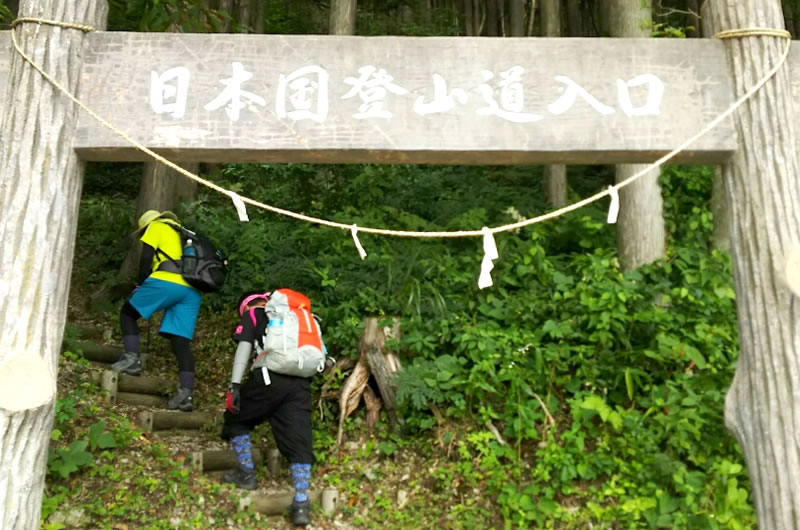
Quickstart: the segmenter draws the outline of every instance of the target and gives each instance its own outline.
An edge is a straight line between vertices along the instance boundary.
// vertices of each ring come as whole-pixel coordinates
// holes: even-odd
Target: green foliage
[[[250,223],[235,223],[228,198],[205,193],[178,213],[185,221],[221,241],[230,260],[230,279],[221,294],[203,298],[207,308],[227,316],[241,291],[289,286],[307,293],[322,318],[326,342],[333,357],[355,357],[364,315],[399,317],[404,335],[393,347],[406,359],[396,381],[404,435],[441,441],[451,458],[433,474],[443,492],[453,481],[480,489],[490,502],[460,501],[445,518],[452,527],[482,526],[499,514],[509,527],[584,527],[625,521],[626,527],[739,528],[755,521],[740,452],[723,426],[724,393],[733,375],[738,348],[733,286],[728,255],[709,249],[713,223],[708,208],[711,168],[665,167],[661,180],[669,245],[666,259],[624,274],[616,260],[614,227],[606,223],[606,204],[591,205],[553,221],[496,236],[500,256],[492,273],[495,285],[481,292],[476,286],[482,252],[480,240],[424,240],[358,235],[368,257],[361,261],[349,234],[250,209]],[[218,184],[270,205],[348,224],[418,230],[459,230],[501,225],[546,211],[539,184],[528,168],[270,165],[227,165],[217,177]],[[573,193],[591,193],[608,185],[607,168],[572,169]],[[124,215],[103,209],[117,198],[84,198],[85,217],[121,227]],[[395,437],[369,444],[361,457],[395,459],[402,447]],[[316,446],[319,454],[330,458],[330,424],[321,415]],[[98,226],[96,235],[78,234],[86,255],[114,230]],[[484,426],[492,424],[508,443],[502,446]],[[447,426],[467,421],[472,427],[461,433]],[[323,413],[335,418],[336,408],[324,403]],[[351,420],[345,429],[359,429],[359,420]]]
[[[81,467],[85,466],[92,463],[92,455],[86,449],[88,442],[84,440],[78,440],[73,442],[66,448],[57,448],[49,453],[48,462],[48,472],[57,474],[64,478]]]
[[[654,22],[650,28],[652,38],[686,38],[686,31],[695,30],[694,26],[677,27],[667,23],[658,23]]]
[[[115,30],[162,32],[174,27],[183,32],[215,32],[220,30],[222,24],[226,19],[230,19],[230,14],[207,7],[207,2],[200,0],[109,0],[110,9],[108,27]]]
[[[48,452],[48,461],[47,466],[48,474],[57,475],[64,478],[84,467],[94,464],[93,452],[116,447],[117,443],[113,433],[107,431],[107,425],[105,421],[92,422],[83,438],[77,439],[79,428],[74,424],[81,420],[80,415],[88,412],[75,407],[85,399],[84,392],[78,391],[56,401],[54,430],[50,433],[52,442]],[[65,438],[74,440],[67,444],[58,444]]]
[[[13,13],[0,1],[0,23],[5,24],[10,24],[15,18]]]

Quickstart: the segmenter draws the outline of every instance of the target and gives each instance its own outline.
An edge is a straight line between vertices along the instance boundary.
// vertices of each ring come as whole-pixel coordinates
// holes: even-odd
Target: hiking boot
[[[220,478],[223,483],[231,483],[242,489],[250,490],[254,490],[258,488],[255,470],[246,470],[240,466],[233,470],[223,473]]]
[[[169,399],[167,405],[167,409],[172,410],[176,409],[181,411],[188,412],[193,410],[192,390],[184,387],[181,387],[172,398]]]
[[[121,356],[119,360],[111,365],[111,370],[129,375],[137,376],[141,374],[143,369],[138,353],[128,352],[124,352]]]
[[[293,500],[290,514],[292,523],[297,526],[305,526],[310,524],[310,514],[311,508],[310,501],[308,500],[300,502]]]

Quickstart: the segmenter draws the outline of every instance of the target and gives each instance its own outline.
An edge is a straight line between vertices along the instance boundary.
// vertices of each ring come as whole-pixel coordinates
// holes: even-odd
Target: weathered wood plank
[[[81,98],[144,144],[174,159],[212,161],[274,161],[482,164],[549,162],[647,162],[672,149],[728,107],[731,89],[720,42],[705,40],[649,39],[521,39],[171,34],[100,32],[91,35],[84,60]],[[84,114],[74,146],[86,159],[142,159],[144,155]],[[704,162],[725,159],[736,146],[730,123],[726,122],[684,152],[679,160]],[[385,76],[367,78],[377,86],[359,85],[365,68],[385,69]],[[233,88],[243,91],[231,100],[224,93]],[[649,97],[659,104],[647,107]],[[663,98],[657,97],[663,83]]]
[[[642,39],[489,39],[485,38],[163,34],[111,32],[89,34],[80,98],[119,128],[170,159],[204,161],[475,164],[648,162],[671,150],[724,110],[731,101],[731,87],[721,43],[713,40]],[[74,146],[89,160],[142,160],[146,156],[83,113]],[[728,120],[677,157],[676,161],[704,163],[725,160],[735,148],[736,138]],[[233,74],[234,62],[253,75],[239,86],[255,99],[240,98],[242,109],[228,108],[225,99],[216,100]],[[316,64],[326,76],[327,111],[322,119],[320,91],[308,91],[306,118],[298,114],[303,103],[295,88],[310,88],[322,78],[292,74]],[[644,110],[649,86],[634,86],[633,80],[642,75],[662,81],[664,90],[657,114],[628,116]],[[380,87],[380,78],[368,78],[379,85],[356,90],[363,66],[373,66],[391,77],[392,90]],[[0,32],[0,84],[5,85],[12,51],[8,32]],[[185,107],[179,109],[177,84],[167,71],[183,67],[188,75]],[[594,107],[579,93],[571,105],[567,105],[577,86],[593,97]],[[793,68],[793,92],[800,91],[800,68]],[[391,117],[354,117],[369,111],[391,113]],[[793,50],[789,64],[800,63],[799,50]],[[522,100],[514,98],[513,88],[521,88]],[[512,67],[521,67],[516,85]],[[508,111],[504,117],[492,114],[493,110]]]

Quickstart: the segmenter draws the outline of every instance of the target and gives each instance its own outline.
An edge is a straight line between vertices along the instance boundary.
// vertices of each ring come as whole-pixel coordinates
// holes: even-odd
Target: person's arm
[[[137,285],[143,283],[148,276],[152,273],[153,261],[155,253],[155,249],[150,245],[146,243],[142,243],[142,249],[137,279]]]
[[[239,414],[241,403],[240,391],[241,381],[247,367],[252,349],[252,342],[244,340],[238,342],[233,364],[232,374],[226,401],[226,407],[229,412],[233,414]]]
[[[233,384],[240,384],[247,368],[252,350],[252,342],[242,341],[238,343],[233,363],[231,382]]]

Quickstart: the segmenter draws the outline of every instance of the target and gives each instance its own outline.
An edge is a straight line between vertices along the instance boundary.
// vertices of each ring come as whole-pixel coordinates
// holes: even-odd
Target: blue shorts
[[[201,296],[200,292],[190,287],[159,279],[147,278],[133,293],[129,299],[130,303],[144,319],[148,319],[157,311],[164,310],[164,314],[159,332],[180,336],[192,340],[198,313],[201,303]]]

